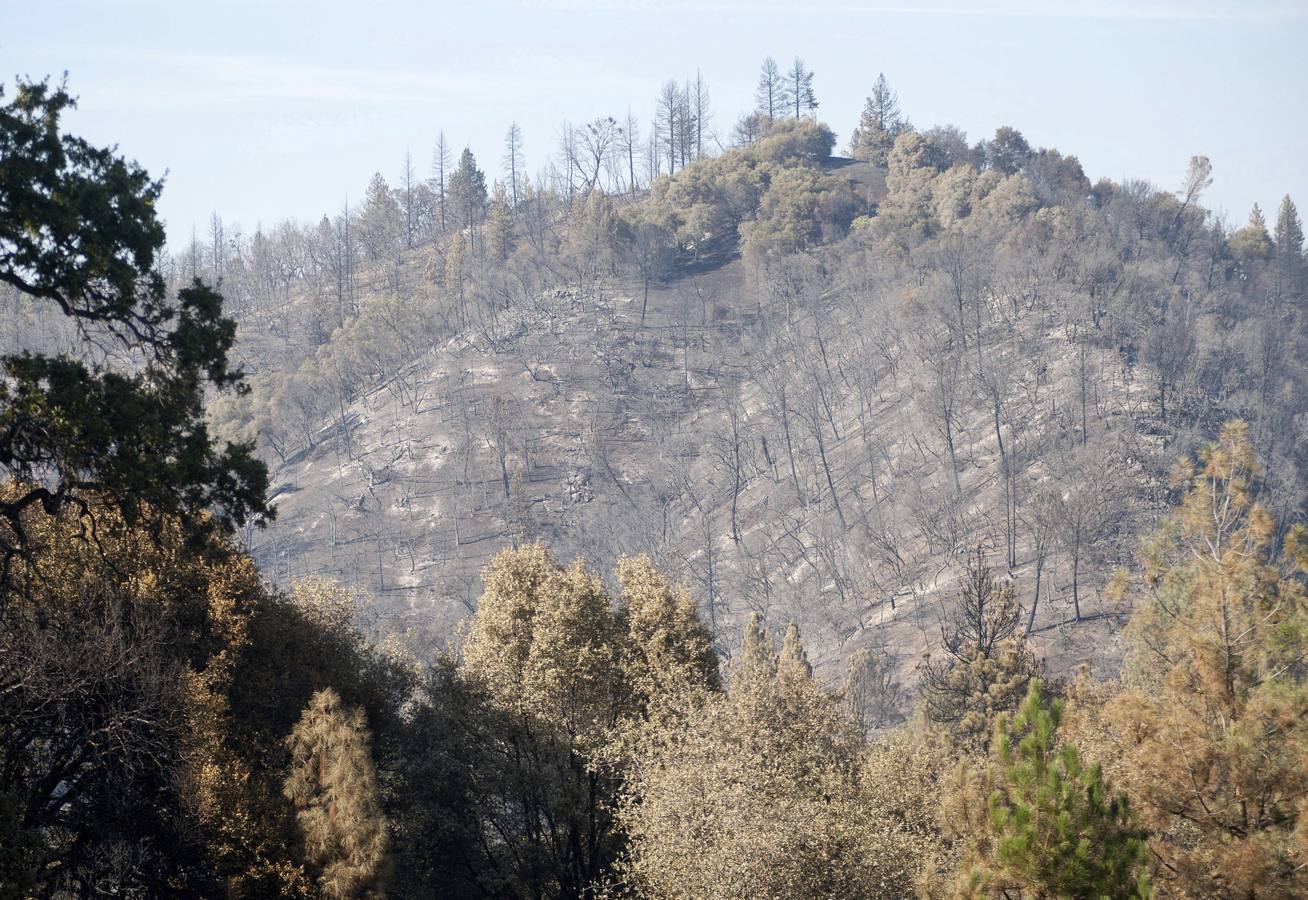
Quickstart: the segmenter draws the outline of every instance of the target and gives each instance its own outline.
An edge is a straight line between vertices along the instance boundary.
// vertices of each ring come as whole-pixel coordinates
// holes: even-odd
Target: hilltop
[[[256,373],[254,400],[241,410],[219,409],[269,445],[277,523],[249,538],[252,555],[276,582],[323,574],[366,590],[384,627],[442,647],[480,595],[479,567],[499,548],[540,539],[564,559],[579,554],[607,572],[620,554],[645,553],[692,589],[727,655],[747,613],[801,625],[821,673],[837,679],[852,652],[871,648],[909,684],[923,653],[931,651],[967,554],[980,545],[1029,610],[1033,642],[1055,673],[1086,663],[1110,674],[1120,662],[1115,635],[1130,609],[1103,598],[1112,571],[1130,560],[1139,531],[1166,505],[1170,463],[1233,414],[1280,422],[1225,376],[1219,389],[1201,379],[1223,355],[1252,352],[1261,310],[1243,305],[1249,278],[1197,202],[1201,183],[1180,197],[1137,184],[1089,183],[1073,156],[1029,148],[1011,128],[973,150],[947,129],[899,135],[882,164],[830,156],[829,131],[800,120],[744,148],[694,162],[637,193],[531,194],[511,208],[501,187],[482,220],[408,249],[394,232],[387,257],[350,272],[353,307],[328,337],[321,322],[334,285],[289,284],[280,303],[243,319],[240,345]],[[355,225],[361,235],[405,205],[376,191]],[[1302,493],[1288,471],[1277,508],[1291,510]],[[1273,455],[1292,446],[1264,431]]]

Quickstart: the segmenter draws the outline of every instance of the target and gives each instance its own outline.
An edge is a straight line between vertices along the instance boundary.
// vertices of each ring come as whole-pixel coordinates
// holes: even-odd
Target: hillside
[[[1076,157],[1030,146],[1012,127],[972,146],[956,128],[913,129],[881,77],[841,158],[801,58],[785,71],[765,59],[756,106],[713,153],[704,81],[665,84],[647,153],[638,153],[632,116],[564,128],[559,164],[520,179],[517,125],[509,130],[506,180],[490,183],[469,148],[453,163],[441,138],[432,181],[372,179],[362,204],[316,222],[229,233],[215,214],[207,244],[170,258],[156,203],[162,186],[137,164],[60,129],[73,98],[60,82],[19,80],[0,100],[0,556],[0,894],[6,897],[383,898],[921,898],[1111,897],[1287,900],[1308,895],[1308,269],[1294,202],[1234,229],[1202,206],[1212,165],[1194,156],[1179,190],[1087,177]]]
[[[727,655],[747,614],[800,625],[824,677],[838,678],[851,652],[871,648],[910,685],[922,653],[932,649],[967,553],[982,545],[1030,610],[1033,642],[1056,674],[1086,662],[1109,674],[1119,663],[1116,634],[1129,609],[1104,600],[1103,587],[1166,503],[1166,474],[1172,461],[1248,400],[1229,388],[1210,396],[1196,361],[1230,352],[1255,322],[1222,332],[1239,281],[1212,282],[1212,257],[1178,246],[1177,228],[1207,229],[1169,194],[1101,183],[1092,194],[1075,160],[1041,150],[1022,175],[928,162],[926,141],[898,143],[886,170],[848,159],[825,160],[812,190],[868,211],[845,237],[816,223],[811,246],[757,249],[748,223],[743,257],[721,233],[686,249],[646,286],[620,225],[643,216],[696,216],[674,202],[702,205],[708,165],[730,166],[732,153],[658,182],[650,198],[595,211],[593,198],[556,229],[555,258],[531,263],[531,282],[521,276],[531,213],[518,219],[518,255],[487,262],[490,222],[478,229],[481,252],[452,291],[449,241],[396,253],[393,263],[361,268],[358,318],[324,346],[372,367],[372,382],[328,402],[329,386],[314,387],[300,448],[273,462],[277,522],[250,544],[263,570],[278,582],[322,574],[365,589],[385,627],[445,646],[457,622],[475,609],[481,565],[501,547],[539,538],[563,558],[581,555],[606,572],[621,554],[645,553],[692,589]],[[282,316],[306,320],[312,300],[292,290]],[[1184,305],[1184,333],[1168,336],[1167,296]],[[256,318],[243,327],[242,347],[256,348],[269,339]],[[1128,213],[1136,218],[1137,235],[1111,231]],[[318,351],[316,371],[341,366]],[[1189,283],[1203,276],[1209,285],[1199,297]],[[375,331],[356,337],[372,310]]]

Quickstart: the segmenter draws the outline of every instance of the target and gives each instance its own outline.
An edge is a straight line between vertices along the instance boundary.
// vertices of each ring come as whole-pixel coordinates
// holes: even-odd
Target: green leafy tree
[[[1009,126],[1001,126],[996,130],[994,138],[985,143],[985,160],[988,167],[1007,176],[1019,172],[1033,155],[1033,151],[1024,136],[1017,130]]]
[[[491,849],[488,858],[510,893],[526,896],[584,896],[619,852],[610,807],[616,784],[611,767],[594,764],[611,740],[612,729],[629,706],[621,663],[620,624],[598,578],[579,561],[565,569],[538,543],[498,553],[482,572],[484,590],[463,647],[461,673],[469,688],[481,696],[487,712],[486,759],[479,767],[486,794],[479,824]]]
[[[713,691],[720,687],[718,656],[712,647],[710,633],[700,618],[688,591],[683,587],[673,588],[646,556],[621,558],[616,574],[621,588],[621,605],[628,643],[623,662],[627,680],[638,701],[648,704],[669,693],[690,686],[701,686]]]
[[[925,138],[916,132],[908,131],[896,137],[886,158],[888,195],[880,205],[876,218],[879,227],[891,233],[924,237],[934,231],[936,226],[932,208],[933,181],[937,174],[929,161],[930,146]]]
[[[580,559],[565,568],[539,542],[496,554],[482,573],[485,588],[464,643],[459,688],[477,705],[465,721],[481,751],[470,767],[480,790],[474,827],[483,853],[482,869],[494,895],[589,897],[622,853],[623,841],[613,811],[629,771],[633,741],[628,736],[646,720],[678,721],[682,694],[701,695],[718,687],[717,658],[687,592],[673,589],[644,557],[620,560],[617,574],[622,590],[616,604]]]
[[[974,861],[960,892],[963,896],[1059,898],[1147,898],[1153,895],[1147,867],[1148,849],[1146,833],[1137,826],[1126,797],[1112,793],[1098,765],[1085,766],[1074,743],[1058,743],[1057,734],[1063,710],[1062,701],[1045,702],[1039,680],[1033,680],[1015,719],[1000,715],[992,751],[997,771],[997,785],[989,799],[982,859]]]
[[[156,265],[166,237],[155,208],[163,184],[117,154],[60,131],[61,117],[75,102],[62,86],[19,80],[13,100],[0,107],[0,282],[35,300],[52,306],[73,321],[90,346],[112,347],[114,352],[81,358],[24,352],[0,357],[0,474],[25,486],[0,502],[0,577],[10,574],[13,562],[29,550],[23,512],[37,506],[49,515],[71,506],[88,518],[94,513],[91,493],[120,509],[130,522],[145,511],[181,514],[189,524],[232,526],[266,514],[267,472],[247,444],[217,445],[210,437],[202,409],[206,390],[241,390],[241,372],[229,368],[228,356],[235,338],[235,322],[222,316],[222,296],[197,281],[170,299]],[[132,363],[116,368],[104,359],[127,355]]]
[[[772,178],[760,201],[755,220],[740,225],[744,254],[752,256],[798,252],[816,245],[823,239],[843,230],[853,217],[855,203],[846,183],[826,181],[817,169],[806,167],[781,169]]]
[[[1269,259],[1273,252],[1273,246],[1264,215],[1256,203],[1252,209],[1246,226],[1233,232],[1228,240],[1230,248],[1242,265],[1248,266],[1252,263]]]
[[[286,742],[293,758],[283,794],[294,804],[306,861],[315,870],[322,896],[342,900],[383,897],[389,869],[388,826],[381,812],[374,768],[369,749],[369,737],[361,709],[344,710],[339,695],[330,688],[316,692]]]

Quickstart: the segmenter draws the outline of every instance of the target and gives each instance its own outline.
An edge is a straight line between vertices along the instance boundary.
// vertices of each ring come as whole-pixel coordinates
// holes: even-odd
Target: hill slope
[[[1244,303],[1250,275],[1231,263],[1226,241],[1199,209],[1145,188],[1101,183],[1091,195],[1076,163],[1045,150],[1018,174],[936,163],[912,140],[900,139],[886,175],[861,162],[779,163],[753,215],[737,226],[716,189],[734,170],[729,159],[661,181],[646,201],[586,200],[534,238],[529,210],[515,218],[512,252],[497,262],[492,223],[362,270],[360,312],[307,361],[314,375],[301,397],[280,381],[282,415],[303,418],[301,447],[275,461],[276,524],[251,540],[262,569],[278,581],[320,573],[366,588],[388,626],[446,643],[454,623],[475,607],[480,565],[500,547],[534,538],[610,570],[619,554],[643,552],[693,588],[727,653],[747,612],[801,624],[820,672],[833,679],[854,649],[872,648],[906,681],[936,639],[966,554],[982,545],[993,568],[1014,578],[1038,646],[1056,673],[1086,661],[1103,670],[1117,666],[1114,634],[1126,612],[1103,598],[1102,587],[1164,505],[1169,462],[1231,414],[1260,414],[1265,451],[1293,452],[1289,394],[1248,395],[1245,361],[1213,385],[1213,367],[1258,354],[1262,311]],[[669,265],[652,279],[631,250],[649,221],[676,237]],[[865,211],[846,237],[828,229],[825,208],[843,203]],[[1268,482],[1280,510],[1301,502],[1294,471]],[[790,167],[820,173],[796,194],[776,195]],[[287,295],[285,319],[304,319],[313,298]],[[257,348],[268,329],[249,328],[244,347]],[[343,377],[347,362],[372,376]],[[782,243],[822,231],[820,242]]]

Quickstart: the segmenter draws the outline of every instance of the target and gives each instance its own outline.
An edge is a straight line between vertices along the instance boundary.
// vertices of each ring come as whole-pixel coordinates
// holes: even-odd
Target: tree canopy
[[[130,519],[146,511],[181,514],[192,526],[210,522],[229,527],[270,514],[264,498],[268,477],[249,444],[217,443],[210,436],[202,408],[206,390],[241,390],[242,374],[228,365],[236,324],[222,314],[222,296],[197,280],[170,299],[157,267],[166,236],[154,208],[163,186],[134,163],[60,130],[61,117],[75,102],[62,86],[19,80],[12,100],[0,107],[0,282],[39,302],[50,304],[75,323],[85,351],[75,356],[19,352],[0,358],[0,473],[24,487],[0,501],[0,552],[4,575],[30,549],[24,511],[37,505],[50,515],[72,505],[89,520],[95,507],[89,495],[114,504]]]

